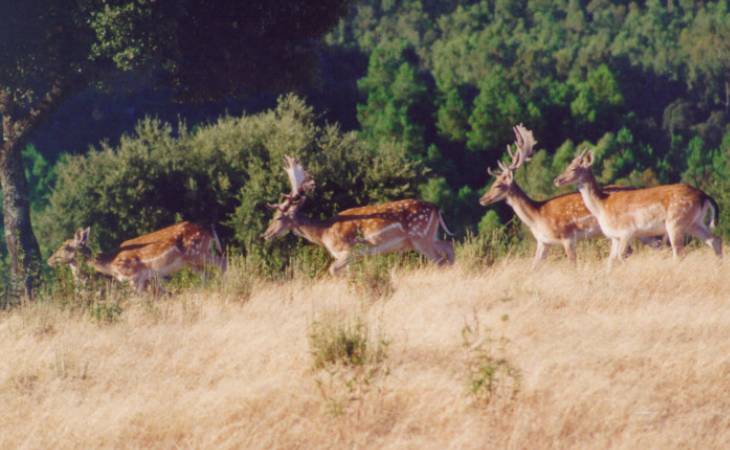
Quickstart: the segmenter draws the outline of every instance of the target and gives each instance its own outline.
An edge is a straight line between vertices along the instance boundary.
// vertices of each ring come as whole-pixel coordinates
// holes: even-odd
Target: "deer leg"
[[[158,273],[153,271],[149,271],[140,277],[141,282],[137,283],[138,284],[137,289],[140,294],[145,291],[149,291],[152,293],[153,297],[157,297],[161,294],[167,294],[167,292],[162,286],[160,281],[160,277]]]
[[[213,267],[217,268],[221,274],[225,273],[227,269],[227,260],[225,255],[211,255],[206,257],[203,263],[195,266],[200,271],[199,273],[207,272]]]
[[[151,279],[152,279],[152,285],[153,295],[156,297],[169,294],[169,291],[166,290],[162,284],[161,277],[157,272],[153,272]]]
[[[668,226],[667,231],[672,249],[674,259],[678,259],[682,254],[683,249],[684,245],[684,232],[679,227],[673,226]]]
[[[722,244],[721,239],[715,236],[703,225],[695,224],[693,228],[690,231],[691,234],[706,243],[709,247],[713,249],[716,255],[721,258],[722,256]]]
[[[575,264],[576,262],[575,244],[575,239],[566,239],[562,241],[563,247],[567,257],[571,263]]]
[[[455,259],[453,245],[453,241],[445,241],[435,240],[434,245],[442,256],[441,264],[445,264],[452,265]]]
[[[411,239],[414,249],[433,262],[440,265],[447,256],[439,252],[435,248],[435,242],[421,239]]]
[[[330,250],[330,254],[336,259],[330,265],[328,270],[332,277],[336,277],[340,275],[341,269],[348,266],[351,261],[352,257],[351,251],[349,250],[336,251]]]
[[[328,270],[331,276],[335,277],[339,276],[342,268],[348,266],[350,260],[349,256],[339,259],[337,259],[330,265]]]
[[[130,280],[130,281],[137,294],[140,295],[144,293],[147,288],[149,280],[147,274],[142,273]]]
[[[630,239],[626,238],[627,237],[623,237],[618,240],[616,257],[620,261],[624,261],[627,255],[626,254],[628,250],[629,246]]]
[[[609,270],[612,267],[614,259],[616,259],[618,254],[619,240],[620,239],[615,238],[611,238],[611,247],[608,259],[608,266]]]
[[[537,245],[536,252],[532,264],[532,268],[536,268],[544,259],[547,253],[547,247],[542,241],[537,241]]]

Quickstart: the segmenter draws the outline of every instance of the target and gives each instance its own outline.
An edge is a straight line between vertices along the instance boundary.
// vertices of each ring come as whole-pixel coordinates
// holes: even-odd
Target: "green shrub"
[[[479,225],[479,233],[475,235],[468,231],[462,241],[455,246],[456,260],[461,266],[471,270],[479,270],[486,266],[492,265],[498,258],[510,254],[524,254],[530,238],[523,233],[519,219],[513,219],[507,225],[502,225],[494,213],[490,211],[484,217]]]
[[[511,400],[519,392],[521,380],[521,372],[510,363],[508,359],[504,356],[507,339],[503,338],[495,341],[489,334],[489,330],[483,330],[476,318],[472,324],[467,323],[462,329],[462,337],[466,360],[466,385],[467,393],[478,402],[488,403],[501,394]],[[505,315],[500,319],[505,321],[510,319]]]
[[[359,367],[381,363],[386,358],[388,343],[386,339],[380,338],[373,340],[366,322],[358,316],[343,319],[340,315],[332,314],[322,316],[310,324],[308,337],[310,349],[313,361],[313,368],[317,370],[332,366]]]
[[[290,237],[265,246],[260,236],[272,216],[264,203],[278,200],[278,195],[289,191],[288,180],[282,169],[282,157],[286,154],[299,156],[316,180],[317,188],[304,210],[314,218],[325,218],[344,208],[414,195],[420,172],[418,164],[408,161],[401,146],[386,146],[376,149],[363,145],[354,133],[342,133],[336,125],[319,125],[314,111],[301,98],[291,95],[280,98],[276,108],[252,116],[224,117],[214,123],[191,130],[183,122],[175,126],[150,118],[140,121],[133,135],[122,137],[117,147],[104,143],[85,155],[71,156],[60,162],[57,168],[57,185],[49,200],[49,206],[39,215],[37,228],[44,230],[42,245],[47,254],[81,226],[91,226],[94,239],[101,250],[109,250],[122,241],[182,220],[216,224],[218,233],[227,244],[236,246],[244,255],[256,257],[266,275],[280,274],[290,262],[295,250],[304,245],[301,239]]]
[[[413,268],[428,264],[424,258],[414,251],[364,257],[352,262],[347,269],[347,276],[350,289],[365,300],[388,299],[395,291],[395,285],[392,279],[393,272],[398,269]]]
[[[314,373],[314,380],[326,411],[333,416],[357,416],[366,403],[373,400],[373,396],[382,396],[383,390],[382,383],[390,372],[386,364],[389,341],[382,335],[373,336],[372,329],[361,315],[346,316],[340,313],[328,313],[321,315],[310,324],[308,334],[310,351]]]
[[[228,270],[219,277],[219,290],[226,298],[239,303],[245,303],[251,298],[260,277],[256,264],[244,256],[239,255],[229,258],[228,266]]]
[[[123,309],[118,301],[109,300],[105,301],[99,301],[91,303],[89,307],[89,314],[96,322],[109,324],[117,322],[120,318],[123,312]]]

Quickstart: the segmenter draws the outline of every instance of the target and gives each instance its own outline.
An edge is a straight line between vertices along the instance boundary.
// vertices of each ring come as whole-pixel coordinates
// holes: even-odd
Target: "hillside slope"
[[[551,262],[532,273],[527,259],[509,259],[480,271],[434,268],[391,274],[395,291],[388,299],[370,300],[342,280],[261,284],[245,303],[225,289],[194,290],[156,302],[129,300],[117,322],[104,325],[52,305],[30,305],[0,314],[0,448],[436,448],[720,448],[730,442],[730,269],[703,248],[677,264],[664,253],[642,253],[609,273],[601,262],[581,263],[576,269],[564,262]],[[379,349],[382,353],[359,366],[327,365],[315,370],[313,334],[319,325],[339,326],[359,322],[368,332],[369,350]]]

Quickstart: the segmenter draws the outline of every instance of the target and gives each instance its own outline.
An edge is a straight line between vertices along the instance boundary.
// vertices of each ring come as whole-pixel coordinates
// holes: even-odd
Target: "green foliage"
[[[333,312],[321,313],[309,324],[308,337],[309,345],[316,385],[326,407],[327,412],[336,417],[349,413],[353,416],[359,416],[358,407],[362,407],[365,398],[382,393],[382,381],[390,372],[386,364],[390,342],[386,337],[376,331],[364,317],[363,313],[348,314]]]
[[[703,140],[697,136],[689,141],[687,148],[687,168],[683,175],[683,180],[697,187],[704,188],[708,185],[714,174],[713,157],[716,152],[705,148]]]
[[[443,96],[443,100],[441,103],[437,112],[436,125],[440,134],[451,141],[460,142],[465,141],[467,137],[467,132],[469,124],[466,105],[461,95],[457,89],[453,88],[447,91]]]
[[[25,174],[30,190],[29,194],[32,212],[37,213],[47,205],[50,194],[56,178],[55,168],[49,162],[33,145],[29,145],[23,151],[23,157],[25,170]]]
[[[111,324],[119,321],[123,313],[123,309],[118,302],[108,301],[102,301],[100,302],[95,302],[90,305],[89,313],[92,319],[97,322],[103,324]]]
[[[501,66],[497,66],[488,73],[479,84],[479,94],[474,101],[474,107],[469,119],[470,130],[467,134],[469,149],[480,150],[502,151],[501,143],[509,140],[511,136],[511,126],[517,123],[530,120],[524,106],[514,88],[509,83]]]
[[[367,99],[365,104],[358,105],[357,111],[363,137],[377,146],[389,143],[394,143],[403,147],[407,153],[414,156],[422,154],[425,142],[425,124],[428,120],[431,106],[428,97],[428,90],[416,64],[412,61],[415,57],[404,42],[377,46],[370,56],[367,75],[358,82],[358,86]]]
[[[703,141],[698,138],[693,139],[688,150],[687,168],[683,175],[683,180],[702,189],[714,198],[720,206],[718,228],[719,233],[726,238],[730,237],[730,189],[730,130],[724,134],[718,148],[707,149]]]
[[[434,116],[412,126],[426,129],[424,146],[438,145],[444,165],[428,164],[437,175],[446,178],[452,197],[465,185],[477,190],[483,183],[475,169],[474,160],[464,156],[464,150],[485,150],[491,153],[480,158],[482,167],[495,163],[511,138],[510,126],[522,121],[535,130],[543,146],[550,151],[570,139],[574,142],[597,142],[609,134],[617,138],[608,148],[605,180],[653,179],[659,182],[676,181],[685,169],[684,150],[691,135],[674,145],[669,145],[677,131],[705,137],[708,122],[721,124],[711,132],[721,136],[725,119],[711,119],[730,109],[730,84],[727,80],[725,30],[730,23],[726,2],[628,2],[619,1],[550,3],[538,0],[519,2],[442,2],[437,5],[420,1],[389,2],[369,0],[352,9],[339,29],[348,33],[335,33],[339,44],[356,46],[372,57],[391,42],[406,42],[418,56],[415,60],[422,74],[434,77]],[[397,21],[401,14],[409,17],[408,24]],[[432,124],[438,135],[429,134]],[[383,106],[383,119],[390,113]],[[630,136],[630,142],[621,139],[621,135]]]
[[[730,69],[730,43],[727,38],[730,33],[730,12],[726,1],[718,1],[700,5],[697,13],[687,27],[681,30],[680,39],[680,51],[687,62],[687,81],[690,86],[699,90],[706,99],[712,102],[723,103],[726,111],[730,105],[730,77],[728,73]]]
[[[499,233],[502,231],[503,225],[500,220],[498,214],[493,210],[489,210],[481,219],[478,226],[478,230],[480,235],[490,235],[494,233]]]
[[[456,202],[456,196],[449,185],[447,181],[444,177],[431,177],[419,187],[419,197],[424,200],[438,205],[448,210],[453,210]]]
[[[520,230],[520,226],[516,218],[506,225],[502,225],[494,211],[490,210],[479,223],[479,231],[477,235],[468,230],[465,236],[456,246],[455,250],[457,263],[468,270],[480,273],[487,267],[495,263],[497,259],[512,254],[526,254],[524,249],[530,242]]]
[[[329,366],[346,366],[355,367],[376,364],[380,364],[387,356],[388,341],[380,336],[374,341],[367,323],[359,316],[344,318],[335,315],[324,315],[310,324],[308,337],[310,349],[313,361],[312,365],[315,370],[323,369]]]
[[[509,400],[513,399],[519,392],[521,385],[521,372],[504,356],[508,342],[506,338],[496,340],[491,337],[488,329],[483,330],[476,316],[472,323],[467,323],[462,329],[463,346],[466,357],[466,380],[468,394],[476,401],[486,404],[502,396]],[[502,320],[509,320],[505,315]]]
[[[588,73],[585,81],[579,81],[574,84],[576,95],[570,106],[573,117],[582,125],[599,123],[610,124],[611,117],[623,103],[623,96],[617,81],[610,69],[603,64]]]
[[[344,208],[413,195],[415,181],[419,179],[418,166],[407,161],[400,147],[384,146],[377,153],[359,141],[354,133],[343,133],[334,125],[318,125],[313,110],[300,97],[281,97],[275,109],[250,116],[221,118],[216,123],[191,130],[183,123],[175,127],[154,119],[145,119],[138,124],[134,135],[123,137],[116,148],[103,144],[86,155],[70,156],[57,166],[58,180],[48,208],[40,214],[38,222],[44,231],[44,247],[52,250],[81,226],[91,226],[93,239],[103,251],[110,249],[123,240],[163,227],[181,219],[216,225],[220,235],[252,258],[258,258],[266,273],[280,272],[289,262],[294,250],[304,244],[299,238],[282,239],[267,247],[259,236],[272,216],[264,203],[278,200],[279,194],[289,192],[288,180],[282,169],[283,156],[287,154],[300,157],[315,179],[318,186],[305,208],[314,217],[325,218]]]
[[[408,253],[396,253],[362,258],[350,264],[347,275],[350,289],[364,300],[377,300],[388,299],[396,290],[396,285],[393,279],[394,270],[409,268],[413,268],[423,264],[422,257],[415,252]]]

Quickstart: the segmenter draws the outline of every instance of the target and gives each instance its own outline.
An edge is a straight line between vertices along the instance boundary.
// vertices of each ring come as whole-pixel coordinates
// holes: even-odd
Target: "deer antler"
[[[305,193],[311,192],[315,188],[315,183],[310,174],[306,171],[298,160],[288,155],[284,157],[284,168],[289,178],[291,187],[291,192],[290,196],[295,197]]]
[[[534,152],[534,148],[537,143],[531,131],[525,128],[523,124],[518,124],[513,129],[515,136],[515,150],[513,151],[510,145],[507,145],[507,154],[511,157],[511,162],[508,166],[501,161],[498,161],[499,171],[494,171],[490,168],[487,169],[488,174],[495,177],[507,171],[513,171],[522,166],[525,162],[529,161]]]
[[[290,181],[291,191],[289,194],[280,194],[280,202],[277,204],[266,204],[270,208],[285,212],[293,206],[299,207],[304,201],[304,195],[314,189],[315,183],[310,174],[306,171],[298,160],[285,154],[284,159],[284,169]]]
[[[525,162],[529,161],[534,152],[534,148],[537,143],[532,132],[526,128],[523,124],[517,124],[513,129],[515,136],[515,140],[516,152],[514,152],[508,147],[508,152],[512,160],[509,166],[510,170],[515,170],[522,166]]]

